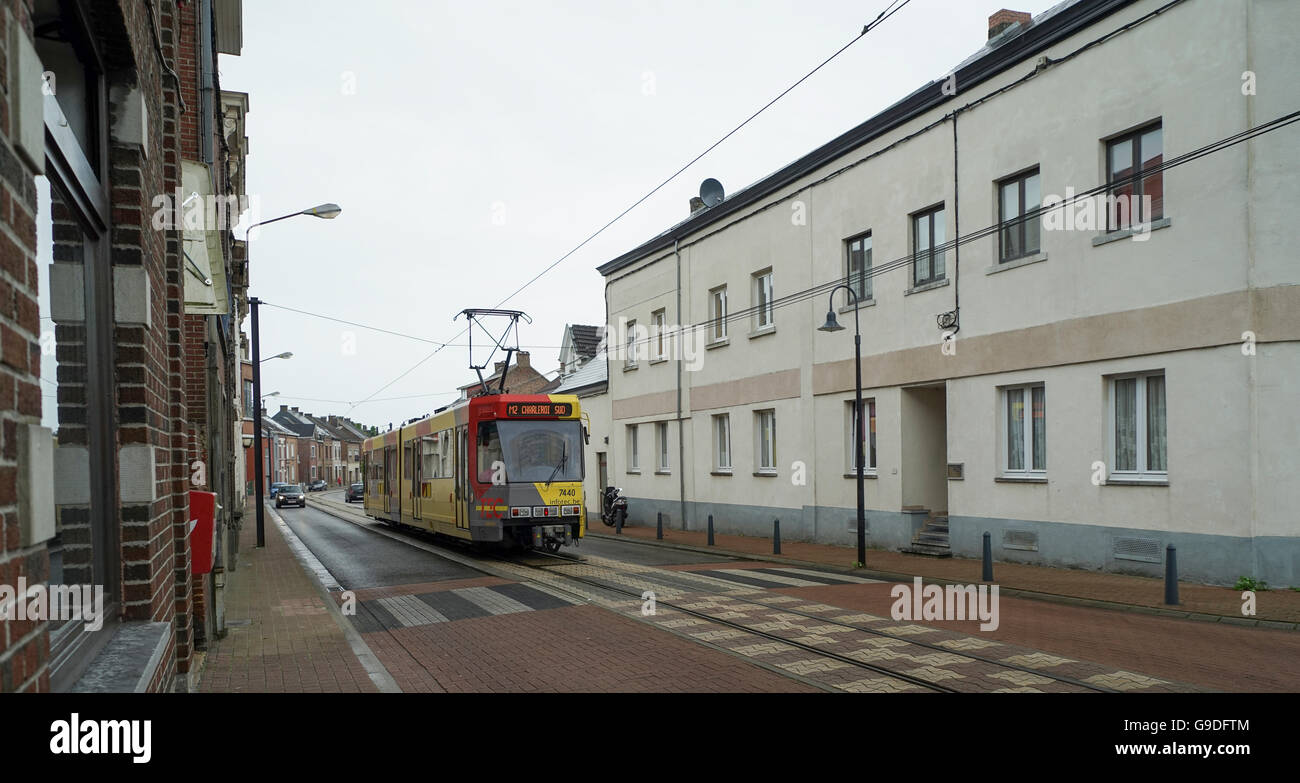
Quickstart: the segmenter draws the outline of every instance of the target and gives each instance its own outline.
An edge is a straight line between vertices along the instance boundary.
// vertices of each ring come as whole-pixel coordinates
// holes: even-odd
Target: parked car
[[[276,508],[280,508],[286,505],[296,505],[305,508],[305,494],[301,485],[285,485],[280,490],[275,499],[275,504]]]
[[[327,489],[328,485],[326,481],[322,479],[318,479],[309,483],[308,490],[311,491],[322,491]]]
[[[348,502],[355,500],[359,501],[364,499],[364,484],[360,483],[354,483],[349,486],[345,494],[345,501]]]
[[[275,482],[270,485],[270,496],[272,499],[276,498],[278,492],[289,484],[285,482]]]

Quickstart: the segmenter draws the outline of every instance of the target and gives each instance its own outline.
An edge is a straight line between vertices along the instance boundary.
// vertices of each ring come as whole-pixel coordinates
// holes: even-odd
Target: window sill
[[[636,364],[631,364],[629,365],[625,365],[622,369],[624,373],[629,372],[637,370],[640,366]]]
[[[656,358],[649,361],[649,365],[655,365],[664,363],[668,361],[667,358]]]
[[[729,477],[733,476],[733,472],[729,469],[716,469],[711,471],[710,475],[715,476],[722,476]]]
[[[655,471],[655,475],[671,475],[671,470],[660,469]]]
[[[729,345],[729,338],[721,338],[721,339],[710,342],[706,344],[706,350],[711,350]]]
[[[1105,483],[1105,486],[1138,486],[1169,487],[1169,482],[1167,478],[1153,478],[1149,479],[1137,478],[1123,478],[1109,477]]]
[[[1143,230],[1138,230],[1134,228],[1130,228],[1107,233],[1092,238],[1092,245],[1096,247],[1129,238],[1134,236],[1147,234],[1171,226],[1171,218],[1165,217],[1147,224],[1142,224]]]
[[[753,472],[753,476],[757,477],[774,478],[778,477],[778,472],[774,469],[769,470],[767,469]]]
[[[777,331],[775,325],[770,325],[751,332],[747,335],[749,339],[753,339],[773,334]]]
[[[986,269],[985,274],[990,275],[1044,261],[1048,260],[1048,255],[1044,252],[1037,253],[1003,262]]]
[[[1041,484],[1047,484],[1048,480],[1046,476],[1025,476],[1003,475],[994,477],[994,482],[1001,483]]]
[[[837,310],[837,314],[844,314],[853,312],[854,310],[868,307],[875,306],[876,302],[873,296],[859,301],[856,306],[852,304],[841,305]]]
[[[862,478],[873,480],[878,478],[878,472],[874,470],[862,473]],[[850,471],[843,474],[844,479],[853,479],[857,478],[857,474]]]
[[[903,295],[907,296],[948,286],[950,281],[946,277],[942,279],[933,281],[912,287],[905,291]]]
[[[628,469],[626,472],[627,475],[641,475],[641,469]]]

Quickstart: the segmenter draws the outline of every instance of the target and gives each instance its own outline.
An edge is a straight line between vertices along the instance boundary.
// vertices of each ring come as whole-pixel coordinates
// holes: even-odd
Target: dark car
[[[328,485],[326,481],[322,479],[318,479],[311,482],[308,486],[308,491],[322,491],[327,489]]]
[[[350,502],[354,500],[364,500],[364,484],[360,483],[354,483],[349,486],[345,494],[345,501]]]
[[[275,499],[275,504],[276,508],[280,508],[286,505],[295,505],[305,508],[305,494],[301,485],[285,485],[279,491]]]
[[[275,482],[270,485],[270,496],[273,500],[282,488],[289,486],[286,482]]]

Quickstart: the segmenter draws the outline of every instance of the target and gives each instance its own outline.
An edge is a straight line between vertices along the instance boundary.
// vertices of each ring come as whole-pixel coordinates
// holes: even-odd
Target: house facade
[[[1226,584],[1245,574],[1279,585],[1300,585],[1300,485],[1289,479],[1300,463],[1300,269],[1294,258],[1300,190],[1300,131],[1289,125],[1231,144],[1235,137],[1300,107],[1300,57],[1284,31],[1300,28],[1300,5],[1262,0],[1106,0],[1061,4],[1039,16],[996,14],[982,49],[948,73],[811,153],[604,265],[610,337],[610,451],[621,460],[615,480],[631,498],[632,519],[652,523],[656,513],[695,530],[712,514],[719,531],[767,535],[778,518],[785,537],[849,545],[855,540],[857,470],[864,472],[869,545],[910,549],[922,529],[949,529],[943,550],[977,557],[986,531],[1000,560],[1156,575],[1173,544],[1183,578]],[[855,321],[861,330],[863,414],[855,414]],[[857,466],[855,436],[861,439],[865,465]],[[824,333],[829,314],[844,330]]]

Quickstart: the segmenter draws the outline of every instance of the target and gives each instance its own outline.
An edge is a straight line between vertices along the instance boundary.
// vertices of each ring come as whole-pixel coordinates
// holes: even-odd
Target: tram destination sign
[[[571,403],[561,402],[512,402],[506,404],[506,416],[513,418],[561,418],[571,416],[573,407]]]

